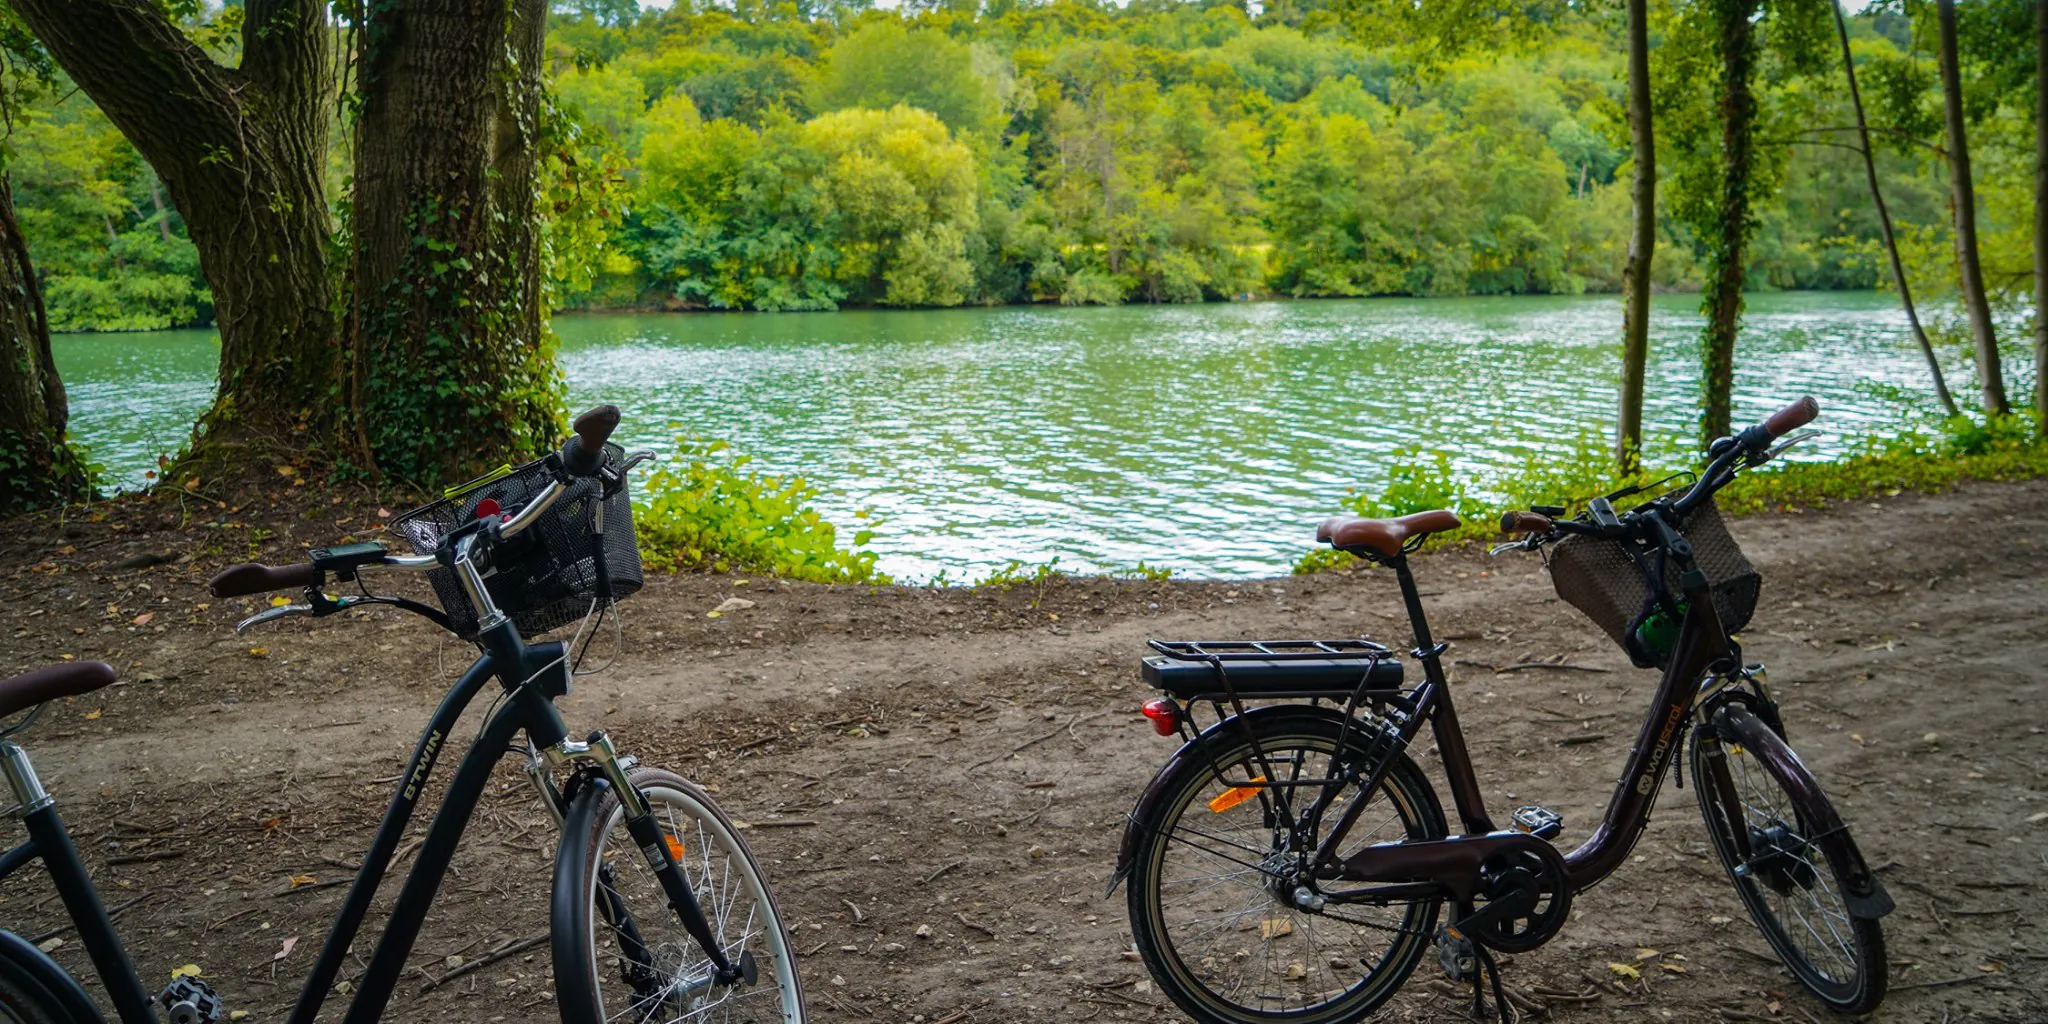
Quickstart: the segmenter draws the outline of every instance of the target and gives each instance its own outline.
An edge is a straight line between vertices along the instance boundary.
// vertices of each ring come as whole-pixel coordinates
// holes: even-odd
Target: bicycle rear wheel
[[[1696,792],[1713,846],[1759,931],[1796,979],[1833,1011],[1854,1014],[1870,1013],[1882,1002],[1887,981],[1884,940],[1879,920],[1851,912],[1851,881],[1862,861],[1824,793],[1780,738],[1749,712],[1732,708],[1694,735],[1691,757]]]
[[[1274,790],[1226,792],[1216,779],[1243,780],[1265,772],[1242,728],[1227,724],[1167,769],[1160,798],[1137,823],[1141,836],[1130,877],[1128,911],[1138,951],[1160,988],[1195,1020],[1212,1024],[1347,1024],[1362,1018],[1397,991],[1430,944],[1441,901],[1420,899],[1383,906],[1334,902],[1312,911],[1292,900],[1300,854],[1272,810]],[[1340,777],[1347,766],[1368,775],[1373,758],[1396,757],[1383,783],[1369,794],[1349,782],[1322,819],[1324,836],[1351,802],[1366,801],[1340,853],[1381,841],[1442,838],[1446,828],[1435,794],[1414,762],[1396,748],[1372,743],[1377,727],[1355,722],[1347,732],[1340,713],[1320,709],[1272,707],[1245,716],[1279,781]],[[1292,789],[1288,804],[1297,810],[1313,800],[1316,789]]]
[[[565,819],[562,849],[555,868],[553,943],[558,999],[564,1024],[743,1022],[747,1024],[801,1024],[806,1020],[792,949],[764,875],[736,827],[701,789],[670,772],[642,768],[630,776],[654,813],[724,955],[734,963],[751,956],[755,980],[727,986],[717,984],[710,959],[682,925],[627,829],[623,810],[610,788],[593,785],[580,794]]]

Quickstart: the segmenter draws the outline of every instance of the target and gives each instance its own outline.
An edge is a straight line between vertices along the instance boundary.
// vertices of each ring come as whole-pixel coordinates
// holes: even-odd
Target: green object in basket
[[[1685,602],[1677,602],[1678,617],[1671,617],[1661,608],[1653,611],[1637,629],[1636,638],[1645,650],[1661,657],[1669,655],[1679,634],[1686,607]]]
[[[513,468],[508,464],[504,464],[499,467],[479,477],[467,482],[444,489],[444,498],[453,498],[458,495],[509,476],[513,473]]]

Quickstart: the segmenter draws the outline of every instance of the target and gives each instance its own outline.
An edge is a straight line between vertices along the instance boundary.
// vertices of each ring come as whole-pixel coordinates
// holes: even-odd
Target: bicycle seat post
[[[1411,624],[1415,645],[1415,655],[1430,665],[1437,661],[1438,650],[1429,629],[1418,588],[1405,552],[1383,560],[1394,571]]]

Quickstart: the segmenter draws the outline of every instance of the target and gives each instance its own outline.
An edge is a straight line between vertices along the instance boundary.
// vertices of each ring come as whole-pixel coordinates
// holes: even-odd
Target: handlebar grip
[[[210,592],[217,598],[239,597],[299,587],[318,586],[323,575],[318,567],[309,562],[279,567],[250,563],[235,565],[216,575],[209,583]]]
[[[562,457],[569,474],[581,477],[593,476],[601,464],[604,445],[620,423],[621,413],[616,405],[607,404],[594,407],[575,418],[571,425],[575,435],[564,445]]]
[[[1503,513],[1500,522],[1500,531],[1504,534],[1547,533],[1554,529],[1554,524],[1549,517],[1534,512],[1510,510]]]
[[[1774,438],[1780,437],[1811,422],[1819,415],[1820,409],[1816,399],[1809,395],[1794,401],[1770,416],[1762,424],[1765,430]]]

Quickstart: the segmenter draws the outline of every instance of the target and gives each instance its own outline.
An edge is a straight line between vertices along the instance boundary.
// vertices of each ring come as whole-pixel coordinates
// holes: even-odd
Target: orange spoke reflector
[[[1222,813],[1241,804],[1255,795],[1264,787],[1253,785],[1233,787],[1213,798],[1207,804],[1212,813]],[[1263,783],[1267,781],[1264,775],[1252,778],[1252,783]]]
[[[666,844],[672,859],[679,863],[683,861],[685,854],[684,844],[673,836],[665,836]]]

